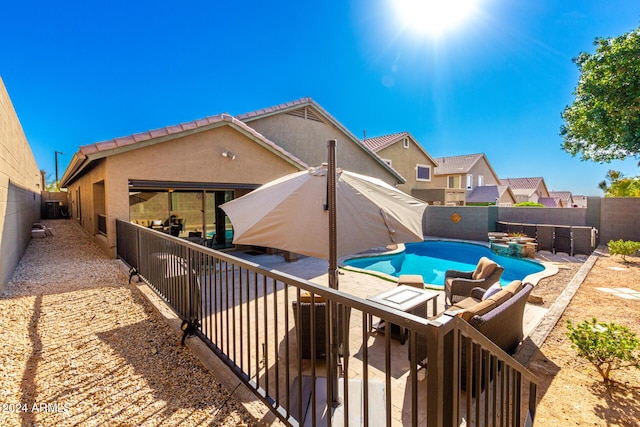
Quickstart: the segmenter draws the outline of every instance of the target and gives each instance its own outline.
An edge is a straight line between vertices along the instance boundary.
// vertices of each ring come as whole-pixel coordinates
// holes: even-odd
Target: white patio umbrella
[[[220,206],[230,218],[234,228],[233,243],[264,246],[329,260],[332,249],[329,217],[330,189],[327,183],[328,167],[324,165],[309,170],[291,174],[266,184],[244,196]],[[336,235],[335,252],[338,258],[375,247],[398,243],[423,240],[422,219],[426,204],[402,192],[379,179],[350,172],[338,170],[336,174]]]
[[[288,175],[266,184],[246,195],[220,206],[230,218],[234,228],[233,243],[266,246],[329,260],[329,287],[338,289],[337,258],[375,247],[397,243],[423,240],[422,219],[426,204],[375,178],[336,169],[335,164],[336,141],[331,139],[328,143],[328,165]],[[338,373],[337,369],[338,351],[335,328],[337,324],[335,302],[330,307],[331,317],[330,342],[331,356],[327,370],[333,374],[327,378],[331,383],[332,403],[339,406],[338,391]]]

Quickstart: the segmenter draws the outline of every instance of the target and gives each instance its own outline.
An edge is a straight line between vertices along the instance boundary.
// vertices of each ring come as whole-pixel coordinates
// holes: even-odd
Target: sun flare
[[[461,25],[477,12],[477,8],[478,0],[393,0],[394,6],[401,22],[412,31],[421,34],[426,34],[434,36],[439,36]]]

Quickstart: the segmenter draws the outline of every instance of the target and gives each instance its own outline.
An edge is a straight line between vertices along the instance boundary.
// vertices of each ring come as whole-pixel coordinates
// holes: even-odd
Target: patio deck
[[[363,341],[363,331],[362,318],[359,313],[350,317],[349,368],[349,380],[359,380],[363,379],[362,346],[365,341],[368,348],[368,373],[370,384],[385,384],[385,335],[371,330],[367,339]],[[409,343],[402,345],[397,339],[391,339],[391,395],[392,421],[394,425],[410,425],[412,416],[409,401],[411,397],[410,368],[408,357]],[[233,255],[255,263],[268,270],[276,270],[302,278],[326,286],[328,282],[327,262],[319,259],[304,257],[294,262],[287,262],[279,255],[255,255],[234,251]],[[339,280],[340,290],[365,299],[396,287],[396,283],[376,276],[341,269]],[[529,335],[544,316],[548,309],[527,303],[524,316],[524,330],[525,336]],[[314,368],[317,377],[327,377],[324,359],[318,359],[313,366],[311,360],[302,360],[302,374],[309,376]],[[426,395],[426,371],[422,368],[418,373],[419,394]],[[284,319],[279,319],[278,331],[284,329],[295,331],[292,314],[288,325],[284,325]],[[444,292],[440,292],[437,301],[438,313],[444,311]],[[426,421],[426,408],[423,404],[418,415],[419,423]],[[316,388],[323,399],[326,392],[325,383],[321,382]],[[377,414],[376,418],[384,424],[384,415]],[[269,324],[268,329],[276,328],[276,325]],[[272,363],[266,371],[273,371]],[[269,377],[263,370],[262,378]],[[320,412],[317,418],[324,421]],[[274,352],[271,360],[276,360],[275,351]],[[429,302],[429,312],[431,316],[431,302]],[[298,379],[292,378],[292,385]],[[285,378],[281,377],[280,381],[286,382]],[[291,345],[296,345],[294,340]]]

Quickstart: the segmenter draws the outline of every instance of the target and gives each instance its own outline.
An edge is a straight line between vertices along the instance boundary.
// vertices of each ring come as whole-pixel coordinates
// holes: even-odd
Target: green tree
[[[609,170],[607,174],[606,179],[599,183],[599,188],[603,190],[605,194],[605,197],[640,197],[640,177],[625,178],[621,172],[613,170]]]
[[[572,105],[567,106],[562,114],[565,122],[560,133],[564,140],[562,148],[574,156],[580,154],[582,160],[591,160],[601,162],[609,162],[616,159],[624,159],[631,156],[637,157],[640,153],[640,77],[640,27],[621,36],[614,38],[597,38],[594,43],[596,49],[595,54],[581,53],[574,60],[580,71],[580,79],[574,92],[575,98]]]

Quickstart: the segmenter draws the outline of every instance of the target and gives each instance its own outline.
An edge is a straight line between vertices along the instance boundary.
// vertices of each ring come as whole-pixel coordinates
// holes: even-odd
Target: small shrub
[[[568,330],[567,335],[572,342],[572,347],[576,349],[579,356],[585,358],[594,365],[602,377],[605,383],[609,383],[611,371],[629,367],[635,367],[640,369],[640,356],[637,352],[640,348],[640,340],[628,328],[612,323],[606,324],[597,322],[596,317],[590,321],[586,320],[574,327],[573,323],[568,319],[567,326]]]
[[[522,202],[514,204],[513,207],[545,207],[545,205],[539,203],[528,201],[524,202]]]
[[[609,241],[608,244],[609,251],[611,255],[621,255],[623,262],[628,262],[625,256],[633,256],[636,252],[640,250],[640,242],[630,241],[631,240],[624,241],[621,239],[616,241],[612,240]]]

